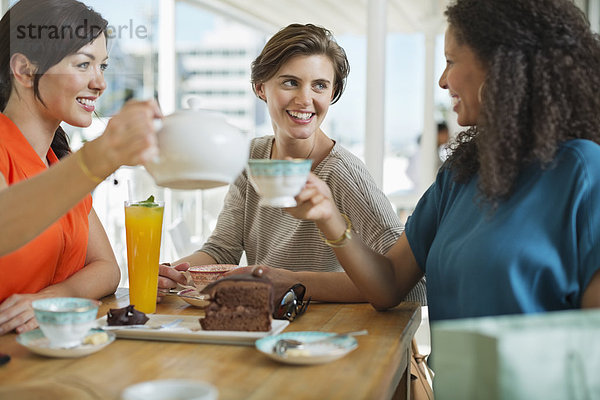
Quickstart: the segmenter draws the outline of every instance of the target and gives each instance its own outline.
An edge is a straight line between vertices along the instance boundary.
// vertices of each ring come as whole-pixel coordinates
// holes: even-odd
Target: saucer
[[[305,365],[320,364],[333,361],[342,357],[359,346],[355,338],[350,336],[333,339],[331,342],[315,344],[311,346],[309,342],[323,339],[327,337],[335,335],[335,333],[323,332],[289,332],[263,338],[256,341],[255,345],[257,349],[272,359],[288,364]],[[282,355],[274,353],[274,344],[281,339],[294,339],[306,343],[305,348],[287,352]]]
[[[209,383],[201,381],[178,379],[166,379],[164,380],[158,380],[142,382],[128,387],[121,394],[123,400],[182,400],[186,399],[203,400],[217,400],[218,396],[218,389]]]
[[[108,336],[108,340],[103,343],[95,345],[91,344],[82,344],[74,347],[66,348],[62,348],[52,347],[48,338],[47,339],[39,328],[34,330],[23,333],[17,336],[16,341],[34,353],[48,357],[67,358],[75,358],[85,356],[99,351],[114,341],[117,336],[112,332],[105,332]],[[91,329],[88,336],[95,333],[104,332],[100,329]]]

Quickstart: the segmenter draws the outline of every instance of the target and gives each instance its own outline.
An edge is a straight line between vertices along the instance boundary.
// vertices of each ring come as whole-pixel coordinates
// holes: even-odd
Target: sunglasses
[[[311,299],[310,297],[305,301],[303,301],[306,290],[305,286],[301,284],[295,284],[284,294],[272,316],[276,319],[286,319],[291,322],[297,317],[301,315],[306,311]]]

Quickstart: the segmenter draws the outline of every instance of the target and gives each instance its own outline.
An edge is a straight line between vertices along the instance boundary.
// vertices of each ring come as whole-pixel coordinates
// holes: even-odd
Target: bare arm
[[[335,250],[338,259],[352,281],[376,309],[386,309],[395,306],[400,303],[424,275],[417,263],[404,233],[385,255],[376,254],[358,238],[354,238],[345,246]]]
[[[277,293],[290,288],[293,284],[300,283],[304,284],[307,289],[306,296],[318,301],[329,302],[366,302],[366,299],[344,272],[326,272],[292,271],[279,268],[273,268],[263,265],[264,275],[274,283]],[[177,287],[177,283],[185,284],[185,279],[180,271],[185,271],[191,265],[205,265],[218,263],[212,257],[203,252],[198,252],[174,262],[169,266],[161,265],[159,269],[159,288],[166,289]],[[248,267],[241,267],[227,274],[248,273],[252,272],[253,266]]]
[[[2,232],[0,236],[0,255],[6,254],[17,249],[37,236],[63,215],[93,189],[96,184],[86,177],[77,164],[74,155],[70,155],[44,172],[8,187],[4,176],[0,173],[0,209],[12,211],[0,213],[0,224]]]
[[[352,239],[346,242],[345,246],[334,249],[337,258],[353,283],[367,300],[377,309],[385,309],[397,305],[417,283],[423,275],[415,259],[406,238],[403,234],[399,239],[385,255],[377,254],[364,244],[357,235],[353,235]],[[298,218],[314,220],[326,238],[332,240],[341,237],[346,228],[346,222],[335,206],[329,189],[326,184],[315,176],[311,174],[304,189],[296,198],[298,206],[288,210],[293,215]]]
[[[89,222],[89,238],[86,259],[84,268],[66,280],[56,285],[46,288],[40,292],[49,293],[53,290],[59,290],[77,297],[98,298],[114,293],[119,283],[120,277],[120,270],[110,243],[101,223],[93,209],[92,209],[88,218]]]
[[[0,306],[0,334],[16,329],[19,334],[37,327],[31,304],[35,300],[48,297],[71,297],[100,298],[114,292],[118,285],[120,277],[120,271],[113,252],[105,232],[93,208],[88,216],[89,224],[89,237],[85,264],[83,268],[64,281],[47,287],[35,294],[15,294],[6,299]]]
[[[275,286],[275,293],[282,293],[297,283],[302,283],[306,288],[306,297],[311,297],[312,300],[326,302],[366,302],[367,300],[361,293],[350,279],[346,273],[342,272],[322,272],[300,271],[293,271],[265,266],[260,266],[263,270],[263,276],[267,277]],[[251,273],[256,266],[237,268],[226,275],[241,273]]]
[[[585,290],[583,295],[581,307],[584,308],[596,308],[600,307],[600,270],[598,270],[593,276],[590,282]]]
[[[199,251],[175,261],[170,263],[172,265],[176,265],[187,262],[192,266],[203,265],[218,264],[216,260],[211,256],[205,252]]]
[[[96,186],[96,182],[92,181],[82,170],[76,158],[82,154],[71,154],[38,175],[10,186],[6,182],[6,177],[0,174],[0,209],[11,211],[0,213],[0,256],[8,253],[29,242],[62,216]],[[84,161],[93,175],[103,179],[121,165],[136,165],[144,162],[155,153],[155,138],[153,132],[153,118],[160,116],[160,112],[154,102],[131,102],[126,105],[120,113],[111,119],[103,135],[87,144],[83,156]]]
[[[361,293],[345,272],[321,272],[299,271],[297,272],[285,271],[291,273],[291,278],[296,281],[287,286],[289,287],[295,283],[301,282],[306,288],[306,297],[312,297],[313,300],[327,302],[365,302],[368,300]]]

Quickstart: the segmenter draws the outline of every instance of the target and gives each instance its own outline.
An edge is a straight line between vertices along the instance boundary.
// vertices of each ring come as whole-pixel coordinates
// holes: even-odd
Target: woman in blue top
[[[347,222],[335,207],[326,185],[312,175],[297,199],[300,205],[290,211],[297,217],[314,220],[325,237],[336,243],[335,253],[351,279],[377,310],[395,306],[425,273],[431,320],[549,311],[600,306],[600,95],[600,40],[591,31],[583,14],[568,0],[459,0],[447,8],[448,27],[445,39],[446,68],[439,81],[441,87],[448,90],[460,125],[470,128],[460,134],[452,147],[452,155],[440,170],[436,180],[419,202],[398,242],[383,256],[371,252],[356,236],[348,235]]]

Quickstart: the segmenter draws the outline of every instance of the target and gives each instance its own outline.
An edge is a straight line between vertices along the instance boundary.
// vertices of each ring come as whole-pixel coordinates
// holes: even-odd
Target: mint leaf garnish
[[[158,207],[158,205],[155,201],[155,199],[153,195],[152,194],[149,198],[143,201],[138,202],[134,204],[135,206],[152,207]]]

